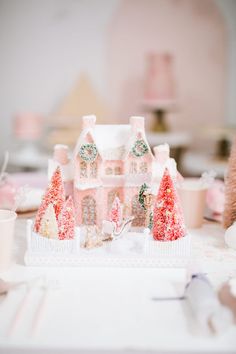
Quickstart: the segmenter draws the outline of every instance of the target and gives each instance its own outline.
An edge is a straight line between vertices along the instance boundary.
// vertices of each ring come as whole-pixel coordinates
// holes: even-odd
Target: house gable
[[[77,185],[81,183],[87,183],[85,184],[93,183],[100,180],[101,166],[102,162],[102,158],[100,153],[98,150],[95,140],[91,131],[82,132],[76,148],[74,153],[75,175],[75,182]]]

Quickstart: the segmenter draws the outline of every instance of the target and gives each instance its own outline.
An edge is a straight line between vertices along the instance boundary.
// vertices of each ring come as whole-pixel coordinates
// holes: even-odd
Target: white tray
[[[80,229],[76,229],[76,238],[73,240],[58,240],[48,239],[32,232],[32,220],[27,221],[27,250],[25,254],[25,264],[31,266],[93,266],[116,267],[184,267],[190,262],[191,252],[191,238],[189,234],[178,240],[170,242],[154,241],[151,236],[147,234],[138,232],[128,232],[124,238],[106,243],[101,247],[89,250],[80,248]]]

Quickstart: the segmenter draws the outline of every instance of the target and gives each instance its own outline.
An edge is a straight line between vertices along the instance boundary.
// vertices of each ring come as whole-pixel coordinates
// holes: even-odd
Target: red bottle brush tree
[[[186,231],[183,219],[183,215],[176,189],[170,175],[168,170],[166,168],[161,181],[159,189],[154,208],[153,219],[153,239],[161,241],[173,241],[178,239],[186,235]]]
[[[69,239],[73,239],[75,235],[75,211],[72,197],[70,195],[69,197],[64,204],[63,208],[59,217],[58,223],[59,229],[59,239],[62,240]]]
[[[65,201],[65,194],[60,168],[58,167],[55,171],[52,177],[49,185],[42,199],[42,201],[37,213],[35,221],[34,230],[35,232],[39,232],[40,227],[42,218],[45,212],[49,205],[49,203],[53,205],[57,221],[62,208]]]
[[[116,225],[116,227],[117,229],[120,225],[122,221],[122,208],[120,200],[118,197],[115,197],[114,201],[113,201],[110,213],[110,221],[113,221]]]
[[[223,224],[225,228],[227,228],[232,225],[235,220],[236,222],[236,139],[235,139],[231,149],[231,151],[228,164],[228,168],[226,177],[225,182],[225,203],[223,217]]]

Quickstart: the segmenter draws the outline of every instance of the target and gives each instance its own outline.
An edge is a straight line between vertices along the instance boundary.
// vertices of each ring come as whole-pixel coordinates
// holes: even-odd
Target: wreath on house
[[[138,140],[137,140],[134,145],[132,149],[132,151],[133,155],[137,157],[141,157],[147,153],[148,151],[148,147],[144,140],[142,139]]]
[[[93,143],[89,143],[81,145],[79,152],[79,154],[83,161],[87,162],[91,162],[95,161],[96,158],[98,153],[96,145]]]

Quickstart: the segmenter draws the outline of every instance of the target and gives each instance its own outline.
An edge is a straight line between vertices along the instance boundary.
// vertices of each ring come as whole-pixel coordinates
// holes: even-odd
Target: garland
[[[132,149],[132,151],[133,155],[137,157],[141,157],[147,153],[148,151],[148,147],[144,140],[142,139],[138,140],[137,140],[134,145]]]
[[[98,153],[96,145],[93,143],[89,143],[81,145],[79,152],[80,157],[86,162],[93,162],[96,158]]]

